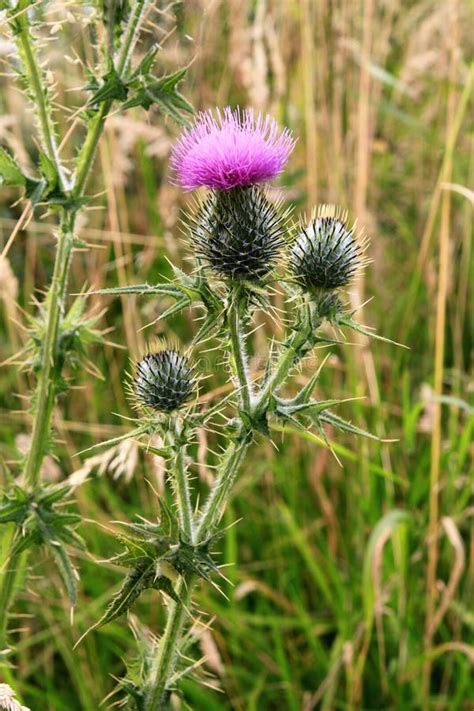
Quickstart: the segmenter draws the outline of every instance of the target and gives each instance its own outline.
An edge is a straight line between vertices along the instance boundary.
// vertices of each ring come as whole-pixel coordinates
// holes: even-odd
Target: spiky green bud
[[[134,394],[140,403],[159,412],[170,412],[183,406],[190,398],[195,387],[195,382],[192,369],[187,358],[174,348],[165,348],[154,352],[149,352],[137,363],[132,388]]]
[[[200,206],[196,214],[191,220],[190,226],[196,254],[219,277],[231,280],[257,281],[267,275],[277,262],[285,243],[284,235],[286,227],[287,215],[279,206],[268,199],[264,190],[256,186],[234,188],[227,191],[212,191]]]
[[[346,213],[332,206],[321,206],[310,223],[301,230],[292,246],[289,261],[291,271],[305,287],[311,290],[316,289],[323,289],[332,290],[348,285],[357,271],[364,263],[363,254],[365,245],[356,235],[353,227],[348,226]]]

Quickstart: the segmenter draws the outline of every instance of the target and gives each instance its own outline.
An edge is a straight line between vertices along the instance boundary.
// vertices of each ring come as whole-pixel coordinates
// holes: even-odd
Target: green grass
[[[362,193],[372,260],[362,290],[374,300],[364,307],[363,320],[384,336],[408,344],[410,351],[374,341],[367,347],[336,346],[320,381],[318,397],[367,395],[339,411],[360,427],[397,441],[384,444],[335,434],[334,450],[343,465],[307,433],[274,433],[278,451],[263,440],[251,450],[225,521],[232,525],[221,544],[220,561],[232,585],[223,585],[228,600],[206,585],[198,589],[197,604],[211,620],[217,667],[213,681],[223,693],[187,680],[182,688],[190,707],[199,711],[305,711],[406,710],[469,711],[474,707],[474,598],[472,464],[474,414],[467,403],[472,392],[472,204],[456,188],[449,190],[449,280],[446,304],[440,468],[440,516],[450,521],[439,524],[436,610],[447,596],[447,607],[433,637],[430,704],[423,706],[424,633],[427,610],[426,570],[433,426],[433,386],[441,206],[434,202],[432,229],[426,229],[440,171],[453,141],[453,162],[442,182],[465,187],[472,185],[474,158],[468,122],[472,96],[456,122],[448,109],[453,97],[455,114],[468,79],[466,9],[460,4],[459,19],[445,20],[450,3],[390,3],[367,18],[371,53],[369,109],[374,137],[365,155],[369,172],[366,191],[362,190],[364,163],[358,150],[361,10],[350,2],[331,5],[291,1],[278,5],[269,2],[264,14],[265,42],[246,45],[251,29],[260,26],[259,3],[206,3],[206,15],[194,4],[183,9],[183,25],[164,45],[163,69],[198,55],[183,91],[199,108],[217,104],[260,102],[264,86],[274,114],[293,127],[300,140],[289,171],[287,199],[300,209],[309,209],[307,175],[311,162],[316,160],[319,200],[337,201],[355,211],[355,195]],[[80,597],[71,627],[68,606],[53,568],[42,554],[34,559],[33,578],[19,601],[19,611],[32,616],[18,619],[17,650],[9,680],[32,711],[95,711],[134,652],[134,638],[124,619],[92,633],[73,651],[74,642],[102,613],[120,581],[120,570],[103,561],[117,550],[110,522],[157,514],[157,505],[146,478],[156,481],[156,462],[141,453],[130,481],[106,473],[78,489],[77,502],[91,554],[78,561],[81,573]],[[97,165],[95,191],[108,190],[98,201],[106,209],[90,213],[82,237],[106,247],[75,255],[70,293],[88,283],[101,287],[155,280],[170,271],[164,256],[180,261],[187,251],[176,220],[187,199],[169,184],[165,146],[177,130],[153,112],[148,119],[138,112],[127,115],[137,124],[117,123],[116,132],[109,131]],[[196,328],[190,313],[138,332],[139,328],[155,319],[165,306],[150,300],[106,298],[94,307],[108,306],[102,323],[114,329],[109,338],[126,348],[94,351],[91,358],[106,377],[97,381],[84,371],[76,374],[82,388],[61,399],[56,418],[59,462],[47,470],[51,476],[66,476],[81,465],[76,452],[117,433],[127,424],[116,414],[131,415],[120,384],[130,356],[151,334],[174,334],[187,343]],[[43,288],[52,274],[52,239],[44,221],[35,220],[16,239],[7,257],[14,277],[0,281],[0,361],[12,356],[23,338],[12,299],[31,312],[34,290]],[[1,459],[18,460],[18,435],[29,432],[25,402],[16,396],[28,392],[28,377],[9,366],[0,370]],[[32,153],[31,122],[8,79],[4,78],[3,111],[13,121],[2,139],[7,143],[23,137]],[[162,599],[155,593],[143,596],[133,613],[156,634],[164,623]],[[1,191],[0,240],[6,242],[20,213],[13,191]],[[77,85],[50,49],[52,67],[59,72],[58,101],[71,106],[76,99],[65,90]],[[309,61],[300,40],[306,4],[312,18],[313,49]],[[459,49],[453,81],[443,69],[450,60],[450,50],[439,40],[448,34]],[[301,76],[303,66],[313,79],[316,99],[309,106]],[[85,52],[74,25],[67,25],[64,40]],[[316,121],[318,155],[310,154],[307,131]],[[205,385],[209,390],[225,382],[219,369]]]

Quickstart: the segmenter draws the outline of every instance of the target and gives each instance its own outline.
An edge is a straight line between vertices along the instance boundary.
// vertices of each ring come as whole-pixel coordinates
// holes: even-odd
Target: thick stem
[[[37,484],[41,464],[46,452],[55,397],[55,384],[50,377],[56,365],[56,357],[58,346],[59,323],[64,307],[74,235],[74,227],[77,209],[72,207],[63,211],[61,220],[52,281],[46,302],[46,331],[40,359],[38,381],[36,393],[35,414],[31,444],[25,463],[24,474],[25,482],[33,487]],[[85,141],[77,165],[72,198],[77,199],[83,195],[87,179],[91,169],[99,139],[104,127],[105,118],[110,109],[112,102],[105,102],[89,125]],[[121,75],[127,70],[131,51],[135,43],[139,26],[144,12],[145,0],[137,0],[130,16],[118,62],[118,70]],[[59,162],[53,130],[54,125],[49,115],[45,93],[40,89],[33,94],[41,107],[38,114],[45,117],[41,123],[43,131],[48,138],[48,145],[53,157]],[[31,36],[22,32],[19,37],[24,40],[30,51],[25,54],[32,62],[28,72],[40,82],[40,71],[35,61],[35,55],[31,48]]]
[[[145,711],[161,711],[165,708],[166,698],[166,692],[176,667],[179,646],[182,638],[186,617],[186,612],[191,602],[191,595],[195,577],[191,574],[186,574],[180,581],[177,591],[180,601],[170,603],[165,630],[157,648],[157,653],[150,677],[148,692],[145,704]],[[223,460],[215,482],[197,526],[196,533],[196,543],[203,542],[214,532],[219,522],[223,508],[228,499],[238,471],[246,453],[249,443],[249,437],[242,428],[235,440],[230,444]]]
[[[191,599],[193,577],[188,575],[180,579],[176,592],[179,597],[179,602],[171,601],[168,610],[167,622],[163,635],[158,644],[156,658],[150,675],[149,688],[145,703],[145,711],[161,711],[168,707],[166,703],[166,691],[168,683],[175,669],[177,660],[179,643],[182,636],[186,615]]]
[[[114,102],[110,100],[102,103],[97,113],[92,119],[81,151],[79,155],[76,171],[76,178],[74,182],[74,195],[79,198],[83,193],[85,186],[95,155],[98,143],[104,127],[105,120]],[[131,55],[138,37],[140,27],[148,0],[136,0],[128,21],[123,43],[119,55],[116,68],[119,77],[123,79],[128,71]]]
[[[0,616],[0,670],[2,667],[2,663],[7,656],[8,652],[8,615],[7,613],[16,589],[23,576],[24,568],[24,562],[21,555],[12,558],[11,551],[13,545],[15,533],[15,526],[9,523],[8,530],[4,532],[1,544],[0,569],[0,608],[2,612]]]
[[[239,432],[235,440],[230,444],[228,448],[213,486],[206,503],[201,517],[197,525],[196,536],[198,543],[206,540],[214,531],[219,522],[222,511],[228,499],[238,471],[242,463],[249,445],[250,440],[250,436],[245,434],[243,428]]]
[[[75,177],[72,181],[71,206],[62,210],[52,281],[43,308],[45,312],[45,334],[40,354],[34,407],[35,415],[30,446],[25,461],[23,472],[25,486],[37,487],[42,461],[47,451],[56,392],[56,387],[62,363],[58,356],[59,351],[60,323],[64,310],[71,257],[74,240],[74,228],[77,212],[74,202],[83,195],[107,114],[113,102],[104,102],[89,124],[85,141],[76,166]],[[59,177],[61,189],[65,192],[70,189],[61,164],[54,122],[52,117],[48,95],[42,80],[42,74],[35,50],[34,39],[30,32],[28,16],[25,12],[11,20],[12,31],[17,40],[24,71],[38,117],[43,150],[55,166]],[[2,622],[0,626],[1,646],[6,647],[8,611],[14,600],[19,559],[8,552],[7,557],[8,563],[0,573],[0,599],[2,603]],[[146,5],[149,0],[136,0],[130,15],[116,69],[122,77],[127,72],[132,51],[136,41]]]
[[[246,412],[250,412],[252,389],[248,368],[248,355],[246,349],[242,319],[242,313],[245,308],[244,300],[239,291],[239,286],[232,295],[232,299],[229,306],[228,321],[234,370],[238,385],[241,408]]]
[[[51,418],[55,399],[56,381],[53,372],[57,365],[58,337],[60,320],[64,311],[70,261],[73,243],[74,216],[65,210],[62,216],[58,238],[54,270],[52,280],[46,301],[46,329],[41,351],[35,400],[35,415],[30,447],[26,456],[24,468],[24,483],[32,488],[36,487],[42,462],[47,451]]]
[[[281,385],[285,382],[289,372],[298,362],[302,356],[302,351],[312,332],[303,328],[295,330],[287,341],[283,346],[283,350],[277,364],[260,391],[253,407],[253,414],[256,416],[260,415],[268,406],[272,393],[276,392]],[[309,310],[308,312],[308,318],[310,318]]]
[[[179,426],[177,423],[173,426],[172,439],[172,444],[176,453],[174,472],[175,485],[178,502],[178,507],[181,526],[188,540],[192,543],[194,539],[193,508],[192,507],[190,490],[185,461],[186,453],[186,445],[180,442],[180,435]]]
[[[65,192],[68,188],[68,182],[63,170],[59,156],[59,150],[55,126],[50,107],[48,92],[36,53],[34,41],[30,29],[28,14],[24,12],[13,20],[12,27],[13,32],[17,39],[18,50],[20,55],[26,80],[37,114],[39,125],[41,142],[43,150],[55,166],[59,178],[61,189]]]

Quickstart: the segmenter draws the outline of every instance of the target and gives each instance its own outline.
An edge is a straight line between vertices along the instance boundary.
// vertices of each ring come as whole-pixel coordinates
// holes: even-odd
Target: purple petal
[[[233,111],[227,106],[222,114],[218,109],[215,118],[211,111],[201,112],[192,127],[184,131],[172,150],[170,163],[175,171],[180,185],[188,191],[203,186],[219,190],[227,190],[239,186],[245,186],[274,179],[281,172],[295,144],[290,131],[286,129],[281,130],[275,120],[269,116],[255,115],[252,110]]]

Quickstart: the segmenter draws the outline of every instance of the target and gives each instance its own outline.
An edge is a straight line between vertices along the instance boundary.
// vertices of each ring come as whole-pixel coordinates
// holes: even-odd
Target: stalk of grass
[[[440,475],[442,436],[441,404],[440,399],[443,393],[445,343],[446,335],[446,310],[449,272],[451,197],[450,191],[444,191],[441,200],[441,215],[439,245],[439,260],[437,290],[435,333],[434,368],[434,382],[433,387],[435,399],[431,443],[430,487],[429,502],[429,517],[427,537],[428,557],[426,579],[426,616],[424,642],[426,661],[423,667],[423,681],[422,686],[423,708],[428,711],[430,704],[431,666],[431,649],[435,630],[436,604],[437,600],[436,587],[437,568],[439,555],[438,546]],[[455,47],[455,38],[457,26],[457,5],[455,1],[450,8],[450,43],[448,48],[449,56],[449,82],[446,127],[447,144],[453,130],[455,115],[457,93],[455,87],[457,71],[457,55]],[[445,166],[445,180],[450,181],[452,167],[452,155]]]

